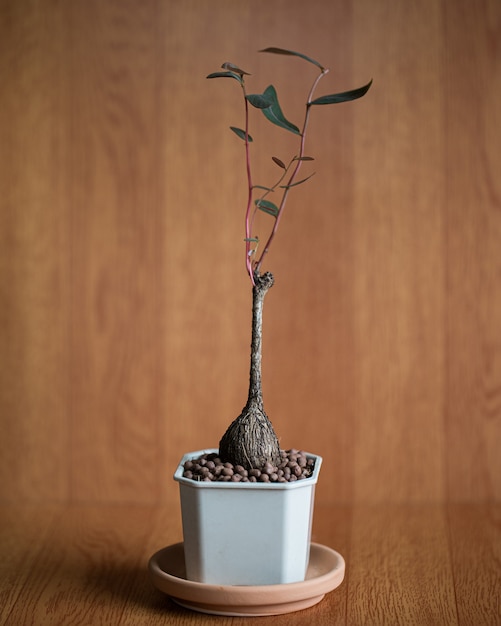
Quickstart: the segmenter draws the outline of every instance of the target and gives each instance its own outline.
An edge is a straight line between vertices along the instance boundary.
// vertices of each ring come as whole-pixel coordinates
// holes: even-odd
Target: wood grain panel
[[[277,277],[266,303],[263,365],[265,404],[284,447],[300,447],[322,454],[325,463],[317,495],[322,502],[397,502],[451,499],[498,500],[501,495],[500,352],[500,156],[499,2],[468,3],[464,0],[382,1],[275,0],[100,1],[6,0],[0,4],[0,79],[3,97],[0,112],[0,418],[1,422],[0,493],[1,499],[120,502],[178,501],[171,474],[183,452],[214,446],[246,401],[250,332],[250,285],[244,273],[243,218],[245,172],[241,142],[227,128],[242,123],[238,87],[204,78],[228,59],[253,72],[248,82],[256,93],[275,82],[287,117],[299,122],[304,110],[300,99],[315,72],[302,60],[261,55],[258,49],[272,45],[301,50],[331,67],[319,93],[332,93],[375,79],[368,97],[354,104],[320,108],[312,122],[309,149],[315,157],[313,181],[296,189],[267,266]],[[256,167],[256,182],[266,184],[274,174],[269,152],[286,159],[294,139],[257,116],[255,152],[263,145],[266,159]]]
[[[71,145],[71,268],[72,274],[71,317],[72,383],[71,408],[71,495],[78,500],[152,500],[158,497],[156,477],[158,428],[160,310],[161,288],[161,256],[160,189],[162,121],[158,95],[159,49],[157,4],[128,2],[76,2],[68,9],[73,40],[70,58],[71,109],[68,113],[70,129],[67,139]]]
[[[353,272],[355,299],[353,308],[356,330],[356,418],[353,435],[356,439],[354,479],[356,501],[437,499],[444,496],[444,446],[442,418],[444,378],[444,139],[443,126],[444,94],[441,88],[443,80],[443,24],[439,4],[432,2],[411,6],[393,2],[356,3],[356,69],[369,66],[374,76],[374,86],[371,95],[355,109],[354,160],[356,164],[354,210],[355,252]]]
[[[485,2],[480,11],[473,11],[467,1],[446,4],[448,58],[447,105],[447,257],[448,261],[447,354],[448,371],[446,421],[448,494],[452,500],[501,498],[501,336],[501,181],[498,173],[501,167],[501,111],[498,105],[501,92],[501,5],[496,2]]]
[[[69,354],[67,349],[69,312],[68,303],[68,225],[64,202],[68,179],[66,164],[68,147],[64,135],[65,82],[60,61],[65,50],[64,11],[51,3],[52,11],[46,11],[40,3],[12,2],[0,5],[0,80],[2,92],[0,119],[0,415],[1,423],[0,498],[11,500],[65,499],[68,493],[67,414]]]

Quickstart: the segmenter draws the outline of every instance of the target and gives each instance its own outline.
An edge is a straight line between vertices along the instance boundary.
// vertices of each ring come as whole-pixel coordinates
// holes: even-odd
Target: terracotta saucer
[[[233,586],[213,585],[186,580],[183,542],[162,549],[154,554],[150,559],[148,568],[154,585],[181,606],[203,613],[231,616],[267,616],[287,613],[308,608],[320,602],[326,593],[338,587],[344,579],[345,562],[342,556],[332,549],[317,543],[311,543],[310,559],[305,581],[294,583],[258,586]]]

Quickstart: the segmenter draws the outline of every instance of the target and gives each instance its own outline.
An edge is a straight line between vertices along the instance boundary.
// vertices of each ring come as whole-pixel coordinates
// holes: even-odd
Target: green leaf
[[[372,84],[372,80],[362,87],[355,89],[335,94],[328,95],[317,98],[309,103],[311,105],[319,105],[332,104],[355,100],[364,96],[367,92]]]
[[[260,109],[264,109],[269,107],[272,105],[272,101],[261,94],[250,94],[246,96],[246,97],[249,102],[256,108]]]
[[[234,72],[230,71],[227,71],[223,72],[215,72],[210,74],[206,77],[207,79],[218,78],[232,78],[236,80],[241,84],[242,84],[242,77],[238,74]]]
[[[289,50],[276,47],[269,47],[259,51],[264,52],[299,57],[313,64],[318,67],[319,67],[323,72],[325,68],[317,61],[301,53]]]
[[[288,189],[299,185],[305,182],[311,178],[315,173],[312,173],[312,174],[305,178],[301,180],[296,182],[289,185],[285,185],[281,186],[280,187],[284,189]]]
[[[280,107],[276,91],[272,84],[265,89],[263,96],[271,101],[271,105],[269,107],[262,109],[263,113],[268,120],[274,124],[298,135],[301,134],[298,127],[287,120],[284,116]]]
[[[260,241],[258,237],[253,237],[249,238],[245,238],[244,241],[249,242],[259,243],[259,241]]]
[[[245,141],[246,135],[245,131],[239,128],[231,126],[230,129],[240,138]],[[247,133],[247,138],[249,142],[253,141],[252,137],[248,134]]]
[[[294,159],[292,160],[299,161],[313,161],[314,159],[314,157],[307,156],[303,156],[301,157],[294,157]]]
[[[284,169],[287,169],[286,165],[277,157],[273,156],[272,155],[272,159],[276,165],[277,164],[280,168]]]
[[[275,217],[279,214],[279,208],[275,204],[270,201],[263,199],[255,200],[256,207],[262,211]]]

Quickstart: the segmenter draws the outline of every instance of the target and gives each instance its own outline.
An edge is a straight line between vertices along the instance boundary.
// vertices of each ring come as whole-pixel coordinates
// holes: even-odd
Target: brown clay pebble
[[[263,468],[263,472],[269,475],[270,475],[274,472],[274,468],[272,464],[268,462],[266,462]]]

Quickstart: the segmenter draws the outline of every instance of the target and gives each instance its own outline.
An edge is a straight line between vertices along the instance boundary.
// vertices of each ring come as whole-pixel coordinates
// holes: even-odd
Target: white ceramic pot
[[[317,482],[322,460],[320,456],[307,453],[307,457],[315,460],[314,471],[310,478],[292,482],[276,483],[264,483],[202,482],[183,477],[184,463],[206,453],[215,453],[217,448],[188,453],[182,458],[173,478],[179,482],[187,580],[220,585],[268,585],[304,581],[309,559],[315,487]]]

